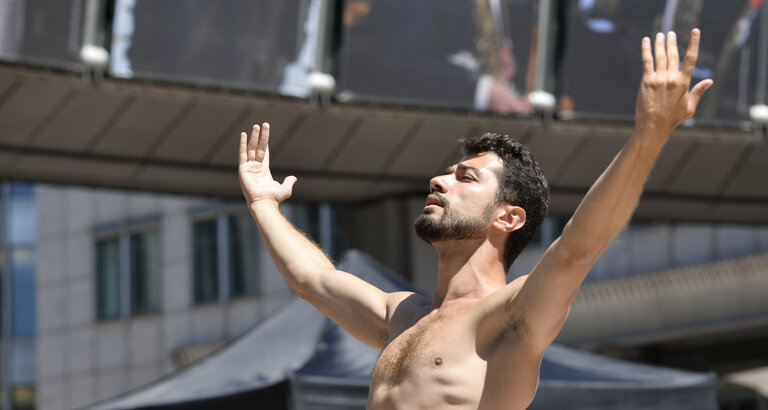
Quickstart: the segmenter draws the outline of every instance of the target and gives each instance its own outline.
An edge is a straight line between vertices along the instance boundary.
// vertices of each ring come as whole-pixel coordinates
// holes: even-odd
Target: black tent
[[[198,363],[131,392],[91,407],[92,410],[145,409],[261,408],[266,409],[364,409],[368,391],[368,378],[379,351],[360,343],[304,301],[297,299],[217,353]],[[583,352],[553,344],[545,353],[541,368],[541,382],[531,409],[717,409],[717,380],[714,374],[700,374],[624,362]],[[351,272],[386,291],[409,289],[407,285],[367,256],[357,251],[348,251],[342,259],[338,268]]]

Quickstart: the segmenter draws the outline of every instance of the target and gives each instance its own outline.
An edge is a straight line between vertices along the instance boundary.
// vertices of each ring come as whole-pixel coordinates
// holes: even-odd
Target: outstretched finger
[[[691,31],[690,38],[687,50],[682,66],[682,70],[683,74],[690,78],[691,77],[697,61],[698,57],[700,38],[700,30],[696,28]]]
[[[270,127],[269,123],[263,123],[261,128],[261,132],[256,149],[255,160],[261,162],[264,158],[267,149],[269,137]]]
[[[641,51],[643,67],[644,74],[650,74],[654,72],[653,57],[651,51],[651,41],[649,37],[644,37],[642,40]]]
[[[248,138],[246,132],[240,132],[240,139],[238,157],[238,164],[242,164],[248,161],[247,146],[247,140]]]
[[[269,157],[270,159],[269,147],[267,147],[264,154],[262,159],[260,161],[265,168],[269,168]]]
[[[667,35],[667,53],[668,63],[667,68],[669,72],[675,73],[679,71],[679,54],[678,50],[676,32],[670,31]]]
[[[665,37],[663,33],[658,33],[656,37],[655,44],[655,66],[656,72],[663,72],[667,70],[667,56],[665,46]]]
[[[247,161],[256,161],[256,156],[257,146],[259,139],[260,127],[256,124],[254,124],[251,133],[250,139],[247,145]]]

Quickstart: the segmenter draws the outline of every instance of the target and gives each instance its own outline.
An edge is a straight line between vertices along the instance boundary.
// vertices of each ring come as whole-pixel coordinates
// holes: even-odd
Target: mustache
[[[441,194],[437,192],[433,192],[429,194],[435,197],[439,200],[443,207],[447,207],[449,201]]]

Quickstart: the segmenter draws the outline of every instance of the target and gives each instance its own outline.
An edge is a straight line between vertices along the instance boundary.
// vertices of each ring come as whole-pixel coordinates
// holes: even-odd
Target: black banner
[[[635,97],[642,73],[640,57],[640,43],[643,36],[654,37],[656,32],[677,31],[682,55],[687,45],[690,30],[696,26],[702,29],[702,39],[699,59],[694,74],[693,83],[708,78],[714,79],[714,86],[708,90],[701,102],[695,117],[698,123],[733,124],[749,119],[749,108],[755,101],[757,53],[767,51],[757,49],[758,17],[760,8],[764,6],[762,0],[733,0],[729,1],[707,0],[569,0],[567,4],[567,19],[563,48],[564,52],[560,67],[559,102],[561,111],[566,114],[603,118],[611,116],[631,118],[634,114]]]
[[[112,36],[110,71],[114,76],[133,78],[165,79],[205,85],[229,86],[275,92],[279,91],[287,66],[296,60],[306,36],[304,29],[309,12],[310,0],[126,0],[116,0]]]
[[[339,88],[345,100],[395,103],[495,111],[501,113],[530,113],[531,107],[525,96],[533,81],[530,63],[533,59],[534,33],[538,0],[465,0],[448,2],[433,0],[346,0],[341,16],[342,34],[338,73]]]
[[[0,1],[0,60],[36,64],[74,69],[80,67],[79,53],[81,45],[84,0],[15,0],[13,1]]]

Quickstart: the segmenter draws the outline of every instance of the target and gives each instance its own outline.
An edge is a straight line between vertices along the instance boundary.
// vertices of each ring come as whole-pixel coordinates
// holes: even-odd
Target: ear
[[[523,208],[505,203],[500,206],[493,221],[493,226],[500,231],[509,233],[520,229],[524,226],[526,219],[526,213]]]

